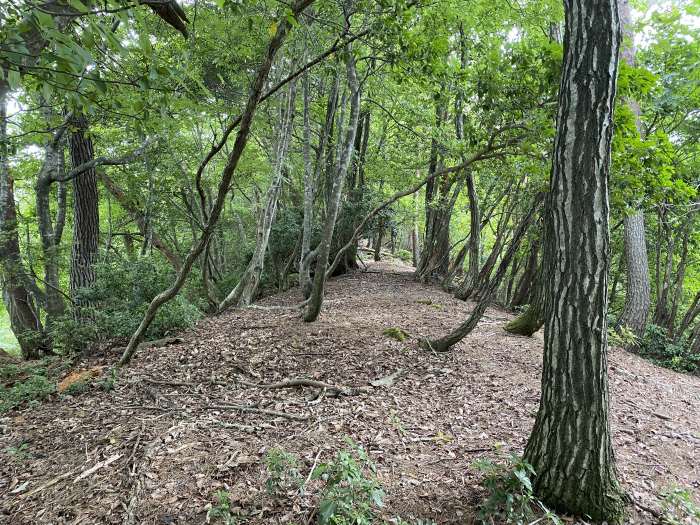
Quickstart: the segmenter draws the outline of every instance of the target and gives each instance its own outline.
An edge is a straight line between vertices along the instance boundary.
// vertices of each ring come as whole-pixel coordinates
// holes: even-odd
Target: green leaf
[[[8,76],[7,81],[9,86],[11,90],[13,90],[19,87],[21,82],[21,76],[19,71],[14,70],[10,69],[8,72]]]
[[[319,525],[325,525],[329,524],[331,519],[335,513],[337,506],[337,502],[330,500],[323,500],[319,507]]]

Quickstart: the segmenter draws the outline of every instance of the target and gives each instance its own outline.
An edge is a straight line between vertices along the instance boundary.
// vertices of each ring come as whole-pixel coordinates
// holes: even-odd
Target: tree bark
[[[552,509],[576,515],[589,516],[595,521],[619,522],[623,513],[623,496],[618,483],[610,432],[607,369],[607,279],[609,263],[609,205],[608,186],[613,113],[621,31],[616,0],[584,1],[565,0],[565,32],[564,55],[544,243],[545,337],[540,406],[524,457],[535,469],[534,490],[537,497]]]
[[[90,314],[84,309],[92,304],[80,295],[79,291],[90,288],[95,282],[94,264],[97,260],[99,232],[99,220],[97,178],[96,171],[94,167],[73,178],[73,241],[71,257],[70,278],[70,292],[74,305],[74,314],[77,320],[91,319]],[[83,164],[94,160],[94,150],[92,140],[87,134],[88,128],[88,120],[83,116],[76,116],[71,119],[70,125],[75,128],[70,135],[70,147],[71,161],[73,169]]]
[[[293,81],[289,86],[285,107],[282,112],[273,164],[273,177],[267,192],[264,209],[262,208],[258,221],[256,235],[256,247],[247,267],[239,282],[229,294],[218,306],[219,313],[231,306],[240,307],[249,305],[253,300],[257,291],[261,278],[271,230],[274,222],[278,205],[278,201],[284,178],[284,164],[286,160],[289,143],[292,131],[296,94],[296,85]]]
[[[627,270],[627,283],[624,307],[615,327],[618,331],[624,327],[630,330],[638,337],[643,337],[650,306],[650,281],[644,223],[644,212],[640,209],[624,217],[624,246]],[[621,58],[630,66],[635,67],[635,54],[634,39],[629,0],[619,0],[620,18],[625,42],[621,51]],[[636,100],[630,99],[626,101],[636,117],[636,126],[638,132],[643,139],[645,132],[641,119],[641,112],[640,107]]]
[[[18,341],[22,355],[26,359],[40,358],[47,350],[43,328],[37,307],[27,285],[28,276],[21,257],[14,192],[14,182],[10,172],[8,144],[7,139],[7,105],[9,90],[4,81],[0,79],[0,283],[2,284],[3,300],[9,316],[11,328]]]
[[[351,109],[345,139],[335,177],[331,188],[322,238],[317,249],[316,268],[313,285],[308,304],[304,314],[304,322],[313,322],[318,318],[322,304],[331,243],[336,222],[343,182],[346,176],[352,157],[354,142],[358,124],[360,100],[360,94],[352,49],[348,48],[347,60],[347,79],[351,94],[350,103]]]

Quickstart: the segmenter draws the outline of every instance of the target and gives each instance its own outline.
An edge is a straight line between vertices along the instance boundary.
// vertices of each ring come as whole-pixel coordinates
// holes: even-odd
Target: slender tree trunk
[[[182,262],[176,251],[164,241],[152,227],[149,230],[146,216],[139,208],[114,181],[104,173],[100,173],[99,178],[103,185],[135,222],[141,234],[145,236],[150,233],[151,245],[163,255],[177,273],[182,267]]]
[[[675,339],[677,343],[680,340],[685,332],[700,314],[700,291],[698,291],[695,296],[691,304],[683,317],[675,334]]]
[[[231,306],[239,307],[249,305],[253,300],[257,291],[261,278],[271,230],[274,222],[278,205],[278,201],[284,178],[284,165],[286,161],[289,142],[292,131],[296,93],[296,86],[293,80],[289,86],[286,105],[281,114],[276,150],[274,155],[273,178],[267,192],[264,209],[262,208],[258,222],[256,234],[256,247],[247,267],[239,282],[218,307],[218,311],[221,312]]]
[[[309,298],[309,302],[304,314],[304,322],[313,322],[318,318],[322,304],[326,278],[326,272],[332,239],[339,206],[343,183],[352,158],[353,147],[358,124],[360,100],[359,84],[357,78],[354,59],[351,48],[348,48],[347,63],[347,71],[348,83],[351,93],[350,106],[351,106],[345,141],[341,146],[342,150],[336,174],[334,178],[327,207],[326,220],[321,240],[317,250],[316,268],[314,278],[313,287]]]
[[[240,122],[235,142],[224,166],[217,191],[217,195],[206,223],[200,236],[195,242],[183,263],[183,267],[170,287],[158,294],[151,302],[139,326],[132,336],[118,364],[122,366],[128,364],[161,306],[175,297],[184,284],[195,261],[199,258],[215,228],[230,189],[232,179],[247,142],[256,109],[275,56],[291,27],[288,17],[279,19],[275,33],[267,47],[265,55],[253,82]],[[299,14],[314,1],[312,0],[300,0],[291,7],[291,14],[295,16]]]
[[[511,244],[501,260],[494,276],[483,283],[478,292],[479,300],[468,319],[454,330],[442,338],[430,340],[426,339],[421,342],[421,346],[426,349],[439,352],[447,351],[474,330],[490,304],[506,273],[522,241],[542,200],[542,196],[538,194],[533,205],[516,229]]]
[[[0,79],[0,282],[2,286],[3,300],[9,316],[11,328],[19,343],[22,355],[26,359],[40,358],[46,350],[45,339],[38,309],[26,283],[28,276],[21,258],[14,191],[14,182],[10,172],[7,136],[7,105],[9,90],[3,80]]]
[[[545,341],[540,406],[524,457],[535,469],[534,492],[550,508],[575,515],[590,516],[593,521],[619,522],[623,513],[623,496],[618,483],[610,432],[607,369],[607,279],[609,263],[608,186],[613,113],[621,32],[616,0],[574,2],[565,0],[565,32],[564,55],[544,244]]]
[[[311,240],[313,229],[313,205],[316,193],[316,183],[322,171],[325,153],[329,143],[338,102],[338,96],[340,77],[337,71],[334,76],[331,90],[328,97],[324,126],[321,132],[314,171],[311,171],[310,150],[311,133],[309,115],[309,102],[306,93],[304,104],[304,156],[305,160],[304,189],[304,207],[302,243],[299,266],[299,285],[305,298],[309,297],[312,287],[310,267],[316,255],[311,252]]]
[[[57,191],[58,203],[56,215],[57,219],[55,225],[51,214],[50,201],[51,184],[63,176],[64,166],[64,129],[59,129],[55,136],[50,137],[44,147],[44,160],[35,185],[35,199],[38,229],[41,241],[44,267],[44,272],[46,323],[48,329],[55,319],[64,313],[65,305],[60,288],[58,250],[65,217],[65,186],[62,182]]]
[[[666,223],[663,228],[667,239],[667,248],[666,259],[661,286],[657,291],[657,298],[654,315],[654,323],[658,326],[665,326],[668,322],[669,315],[668,304],[668,297],[670,289],[673,267],[673,258],[675,250],[675,240],[669,227]]]
[[[99,221],[97,179],[95,167],[85,171],[73,179],[73,240],[70,273],[70,292],[75,306],[74,315],[80,320],[92,318],[85,308],[90,306],[90,302],[80,295],[79,291],[90,288],[95,283],[95,274],[94,265],[97,260],[99,232]],[[75,128],[70,137],[70,143],[71,163],[74,168],[95,159],[92,139],[87,135],[88,127],[87,119],[83,116],[76,116],[71,121],[71,126]]]
[[[689,251],[690,223],[685,223],[683,230],[683,236],[681,253],[681,257],[676,272],[675,283],[675,288],[671,302],[671,307],[666,327],[669,337],[674,337],[676,321],[679,306],[683,296],[685,273],[688,261]]]
[[[386,220],[384,217],[380,217],[377,224],[377,228],[374,245],[374,249],[373,260],[378,263],[381,259],[381,250],[383,243],[384,235],[386,227]]]
[[[516,307],[531,303],[532,291],[535,285],[535,281],[537,276],[539,249],[540,244],[539,239],[535,239],[532,243],[524,271],[517,286],[510,303],[511,307]]]
[[[630,330],[638,337],[643,337],[650,306],[650,281],[644,222],[644,214],[642,210],[637,210],[624,218],[624,243],[627,271],[627,281],[625,303],[621,314],[616,324],[617,331],[624,327]],[[622,60],[631,67],[635,67],[636,63],[633,31],[629,0],[619,0],[620,17],[623,29],[624,41],[621,53]],[[630,99],[626,101],[635,115],[637,131],[643,139],[645,132],[641,119],[641,110],[636,100]]]

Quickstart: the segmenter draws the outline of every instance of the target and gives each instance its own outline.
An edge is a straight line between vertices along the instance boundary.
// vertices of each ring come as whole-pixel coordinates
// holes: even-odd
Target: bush
[[[93,287],[79,292],[78,297],[92,306],[85,309],[94,322],[86,323],[77,321],[69,314],[56,320],[52,325],[50,331],[55,351],[64,355],[83,350],[91,344],[100,341],[115,339],[127,339],[136,330],[150,302],[159,292],[170,284],[172,279],[172,270],[164,265],[159,266],[153,261],[141,259],[135,262],[115,260],[96,266],[96,281]],[[145,336],[150,339],[163,337],[169,333],[191,327],[201,316],[201,310],[182,295],[178,296],[162,306]]]
[[[10,365],[0,368],[0,377],[7,379],[19,378],[10,385],[0,383],[0,414],[19,407],[25,404],[32,406],[45,399],[55,392],[55,383],[47,378],[47,370],[42,366],[25,367]]]
[[[480,460],[474,463],[473,467],[485,474],[483,485],[489,494],[479,507],[479,518],[486,523],[500,522],[521,524],[534,522],[561,524],[561,520],[534,496],[531,479],[535,474],[533,467],[517,456],[512,456],[508,462],[501,464],[486,460]],[[538,515],[543,513],[542,519],[538,519]]]
[[[376,478],[376,470],[363,448],[350,442],[352,449],[339,452],[334,460],[328,463],[319,465],[313,472],[312,478],[325,480],[326,484],[322,492],[318,511],[319,525],[368,525],[373,523],[376,510],[382,507],[384,494]]]
[[[674,341],[668,337],[666,332],[662,327],[651,324],[647,326],[644,337],[639,348],[639,354],[657,364],[681,372],[696,372],[700,370],[700,354],[692,353],[690,349],[690,345],[684,340]]]

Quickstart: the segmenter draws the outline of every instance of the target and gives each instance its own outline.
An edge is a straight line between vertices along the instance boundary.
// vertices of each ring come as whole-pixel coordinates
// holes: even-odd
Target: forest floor
[[[437,287],[416,282],[409,267],[390,263],[370,264],[370,272],[359,272],[330,280],[320,321],[306,325],[295,310],[249,308],[202,320],[179,344],[140,351],[128,369],[121,371],[111,391],[94,386],[76,395],[60,396],[37,407],[11,412],[0,419],[0,523],[130,523],[159,524],[204,523],[216,491],[225,488],[231,495],[233,511],[247,517],[246,523],[311,523],[318,503],[318,491],[292,492],[279,499],[265,493],[265,452],[276,446],[298,456],[303,478],[316,463],[331,460],[350,438],[368,451],[387,496],[382,516],[422,517],[440,524],[473,523],[476,503],[482,498],[481,473],[471,466],[479,458],[501,459],[522,452],[534,420],[539,398],[542,335],[529,338],[509,335],[501,328],[513,315],[491,307],[475,331],[450,353],[438,355],[420,350],[414,338],[401,342],[382,334],[386,328],[399,327],[414,335],[439,335],[465,319],[474,304],[458,301]],[[629,353],[613,348],[609,354],[613,434],[620,478],[625,489],[644,505],[658,509],[660,495],[667,487],[682,485],[700,499],[700,379],[661,368]],[[248,384],[275,382],[295,378],[313,379],[336,385],[365,387],[355,396],[319,396],[316,388],[261,389]],[[261,300],[261,306],[292,305],[300,301],[296,289]],[[652,516],[631,508],[630,523],[652,523]],[[242,405],[279,412],[289,417],[231,408]],[[86,367],[114,362],[116,354],[93,359]],[[394,384],[372,387],[367,384],[389,375]]]

